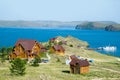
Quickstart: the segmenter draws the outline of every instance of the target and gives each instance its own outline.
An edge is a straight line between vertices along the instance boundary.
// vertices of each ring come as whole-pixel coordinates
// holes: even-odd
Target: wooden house
[[[71,58],[70,67],[70,72],[74,74],[82,74],[90,72],[89,71],[89,62],[85,59],[86,60],[81,60],[74,56],[70,56],[73,58]]]
[[[50,48],[50,52],[63,56],[64,56],[65,52],[65,49],[60,45],[55,45]]]
[[[20,58],[27,59],[33,58],[38,55],[40,55],[38,54],[42,51],[46,51],[42,49],[44,49],[42,45],[35,40],[23,40],[21,39],[17,41],[13,49],[13,51],[9,56],[10,59]]]

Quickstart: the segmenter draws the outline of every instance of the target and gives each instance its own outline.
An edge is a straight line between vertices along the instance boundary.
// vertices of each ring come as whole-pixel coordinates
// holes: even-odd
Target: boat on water
[[[116,46],[106,46],[101,48],[104,49],[102,50],[109,52],[114,52],[118,49],[117,48]]]

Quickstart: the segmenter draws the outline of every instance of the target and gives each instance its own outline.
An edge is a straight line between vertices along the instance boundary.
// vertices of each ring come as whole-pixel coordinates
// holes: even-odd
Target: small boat
[[[116,46],[107,46],[102,48],[104,49],[102,50],[109,52],[114,52],[118,49],[117,48]]]

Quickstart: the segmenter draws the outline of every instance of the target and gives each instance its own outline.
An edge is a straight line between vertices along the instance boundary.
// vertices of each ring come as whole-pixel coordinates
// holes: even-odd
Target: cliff
[[[116,22],[106,21],[101,21],[103,22],[99,21],[101,22],[84,22],[80,24],[76,25],[75,29],[79,29],[83,30],[84,29],[93,30],[96,29],[94,30],[99,29],[109,31],[120,31],[120,24],[114,23]]]
[[[105,30],[108,31],[120,31],[120,24],[116,24],[114,25],[109,25],[105,27]]]
[[[114,22],[109,22],[105,21],[107,22],[103,21],[105,22],[83,22],[82,24],[76,25],[76,29],[103,29],[107,26],[109,25],[118,24]]]

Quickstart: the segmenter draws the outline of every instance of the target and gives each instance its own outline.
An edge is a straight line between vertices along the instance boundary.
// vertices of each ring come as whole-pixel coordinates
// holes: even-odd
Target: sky
[[[120,0],[0,0],[0,20],[44,20],[61,21],[114,21],[120,23]]]

